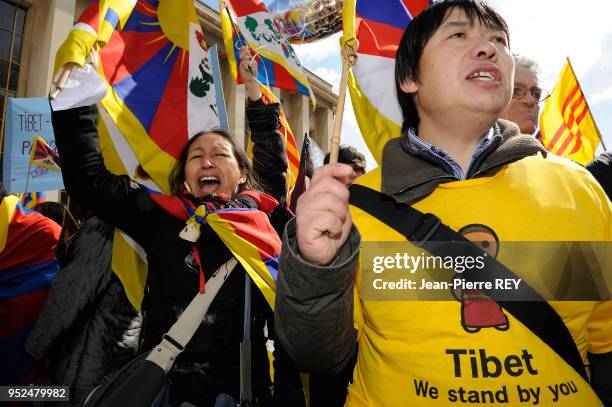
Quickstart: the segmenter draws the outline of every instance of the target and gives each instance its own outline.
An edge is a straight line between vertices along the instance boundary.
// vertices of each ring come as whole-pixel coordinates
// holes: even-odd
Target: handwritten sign
[[[12,193],[25,192],[27,183],[27,192],[34,191],[46,191],[63,189],[63,181],[60,173],[36,165],[29,166],[29,160],[34,138],[38,136],[44,139],[50,147],[56,150],[55,141],[51,120],[51,112],[47,98],[9,98],[7,107],[5,133],[4,137],[5,141],[3,163],[3,183],[6,189]]]

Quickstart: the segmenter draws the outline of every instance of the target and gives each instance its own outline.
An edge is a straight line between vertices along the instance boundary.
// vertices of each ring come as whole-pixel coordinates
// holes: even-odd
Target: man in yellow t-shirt
[[[348,366],[359,342],[356,364],[346,406],[445,406],[454,404],[592,406],[612,403],[612,303],[607,292],[600,297],[584,295],[563,302],[556,295],[561,289],[584,288],[567,276],[579,257],[560,251],[567,242],[592,242],[594,250],[603,249],[612,238],[612,207],[601,188],[586,171],[568,160],[548,155],[535,139],[520,135],[516,125],[497,119],[512,97],[514,70],[507,25],[501,16],[479,0],[444,0],[434,3],[414,19],[404,33],[396,55],[396,89],[403,116],[402,136],[386,143],[381,167],[361,177],[356,184],[381,192],[396,206],[436,215],[444,225],[480,246],[482,255],[491,257],[482,264],[502,264],[522,287],[531,287],[541,300],[517,305],[512,299],[495,300],[489,288],[464,286],[450,290],[443,285],[462,278],[458,257],[453,257],[447,279],[428,279],[430,270],[421,263],[411,269],[421,285],[438,290],[440,298],[396,296],[390,287],[401,287],[409,279],[388,280],[384,294],[372,294],[374,283],[385,271],[374,270],[372,257],[384,257],[384,245],[379,242],[402,242],[420,263],[435,256],[406,241],[406,237],[373,214],[349,204],[359,187],[348,190],[345,184],[353,169],[337,163],[316,170],[310,187],[298,202],[296,218],[285,227],[274,320],[277,335],[291,359],[304,371],[333,374]],[[595,288],[610,287],[612,266],[603,262]],[[400,268],[400,257],[384,262],[375,265]],[[553,346],[558,336],[569,338],[564,349]],[[585,259],[582,264],[594,264],[594,258]]]

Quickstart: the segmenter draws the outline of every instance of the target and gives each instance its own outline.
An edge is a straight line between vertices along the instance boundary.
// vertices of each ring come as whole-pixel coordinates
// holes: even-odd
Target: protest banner
[[[7,106],[4,140],[3,175],[3,183],[8,192],[15,193],[24,193],[27,186],[28,191],[46,191],[63,189],[63,183],[61,173],[39,166],[29,164],[31,152],[34,142],[35,136],[41,137],[52,149],[56,150],[49,103],[46,97],[38,98],[9,98]]]

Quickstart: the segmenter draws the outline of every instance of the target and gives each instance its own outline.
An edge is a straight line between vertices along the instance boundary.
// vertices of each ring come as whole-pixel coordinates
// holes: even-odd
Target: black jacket
[[[113,234],[114,228],[94,217],[85,222],[69,247],[65,263],[54,279],[48,299],[27,341],[26,350],[38,360],[50,358],[49,373],[52,385],[70,386],[70,405],[79,405],[104,376],[121,367],[135,356],[138,346],[138,339],[141,323],[141,317],[128,301],[121,283],[111,269]]]
[[[199,286],[199,276],[185,266],[185,259],[192,249],[192,245],[178,236],[185,223],[169,215],[154,202],[146,191],[128,177],[111,174],[105,167],[100,153],[96,128],[97,114],[94,106],[54,112],[52,118],[59,153],[62,158],[64,183],[70,195],[91,209],[96,215],[127,233],[145,249],[149,266],[143,312],[145,319],[142,335],[142,351],[148,350],[161,341],[162,334],[166,332],[195,295]],[[211,305],[206,317],[183,353],[177,360],[170,375],[171,387],[171,402],[179,404],[183,401],[190,401],[199,406],[211,406],[219,393],[227,393],[239,399],[239,344],[243,337],[244,281],[246,271],[238,264],[238,269],[230,275]],[[271,311],[257,288],[253,286],[252,322],[253,344],[253,390],[258,399],[269,400],[269,378],[261,374],[268,371],[263,325],[266,317]],[[203,225],[197,245],[206,279],[230,257],[230,252],[208,225]],[[274,109],[260,107],[247,111],[250,123],[258,123],[258,135],[274,135],[281,141],[278,131],[278,106]],[[270,192],[277,197],[285,196],[284,176],[266,180],[266,173],[258,173],[263,185],[278,187]],[[283,163],[282,150],[275,152],[269,149],[279,144],[274,142],[258,143],[255,136],[255,159],[264,155],[260,149],[268,150],[268,156],[278,154],[277,160],[265,160]],[[258,163],[253,167],[266,168]]]
[[[609,151],[601,154],[600,156],[589,163],[585,168],[595,177],[602,187],[606,193],[609,199],[612,200],[612,152]]]

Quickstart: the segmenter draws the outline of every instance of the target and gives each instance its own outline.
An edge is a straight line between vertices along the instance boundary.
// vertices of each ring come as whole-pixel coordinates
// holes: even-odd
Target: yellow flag
[[[601,137],[587,103],[568,58],[562,70],[557,84],[551,95],[546,101],[544,109],[540,118],[540,131],[544,146],[550,151],[555,154],[569,158],[583,165],[594,159],[595,153]]]

